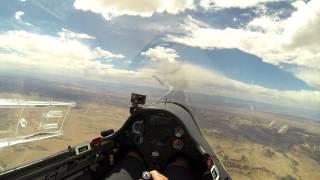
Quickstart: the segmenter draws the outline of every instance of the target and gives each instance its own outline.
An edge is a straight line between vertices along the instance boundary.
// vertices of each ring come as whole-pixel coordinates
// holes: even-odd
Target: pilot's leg
[[[169,180],[194,180],[192,170],[188,161],[182,157],[179,157],[177,158],[167,166],[163,173]]]
[[[115,180],[135,180],[140,179],[142,174],[143,170],[145,170],[145,167],[142,159],[138,153],[134,151],[129,151],[126,157],[117,164],[116,164],[114,168],[111,172],[107,177],[106,179]]]

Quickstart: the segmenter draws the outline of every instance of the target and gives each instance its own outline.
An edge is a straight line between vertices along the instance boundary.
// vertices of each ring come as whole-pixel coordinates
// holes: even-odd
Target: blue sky
[[[108,79],[125,83],[139,79],[143,79],[153,74],[157,74],[173,84],[179,84],[179,78],[183,75],[189,82],[189,88],[198,91],[206,87],[205,93],[210,93],[214,89],[221,89],[223,95],[236,96],[249,98],[276,103],[281,102],[285,104],[296,102],[301,102],[313,107],[319,107],[320,103],[320,44],[320,40],[316,33],[320,28],[320,4],[315,0],[307,2],[301,1],[268,0],[258,1],[186,0],[175,1],[145,0],[132,1],[130,5],[122,0],[117,1],[103,0],[58,0],[54,1],[16,0],[2,0],[0,8],[0,68],[5,69],[12,68],[17,70],[22,69],[35,73],[63,74],[73,76]],[[170,69],[180,69],[178,73],[172,74]]]

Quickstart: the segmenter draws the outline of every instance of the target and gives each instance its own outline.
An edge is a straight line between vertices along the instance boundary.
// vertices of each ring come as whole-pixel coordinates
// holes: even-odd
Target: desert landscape
[[[218,155],[233,178],[237,180],[258,179],[293,180],[304,180],[319,179],[320,175],[320,121],[286,114],[266,112],[246,108],[239,106],[231,106],[216,101],[207,105],[194,107],[197,120],[206,139]],[[59,97],[59,100],[76,101],[76,106],[71,109],[63,126],[63,136],[5,147],[0,149],[0,170],[2,171],[40,159],[65,149],[69,145],[74,145],[86,142],[93,138],[99,136],[100,130],[111,129],[119,129],[129,116],[130,92],[126,95],[118,91],[106,90],[102,91],[95,88],[85,88],[72,84],[67,85],[54,82],[46,83],[40,80],[26,80],[18,91],[11,83],[11,87],[8,79],[2,78],[0,88],[1,92],[0,98],[9,98],[47,100],[51,97]],[[14,115],[10,118],[9,114],[18,114],[12,109],[2,109],[0,113],[2,126],[9,124],[8,119],[14,119]],[[17,78],[15,82],[20,82]]]
[[[320,123],[288,116],[282,116],[277,114],[243,111],[245,110],[216,107],[214,110],[208,111],[203,110],[205,118],[200,121],[200,126],[203,127],[203,132],[208,141],[218,154],[226,167],[234,179],[277,179],[281,180],[306,179],[318,179],[320,176],[319,170],[320,166]]]

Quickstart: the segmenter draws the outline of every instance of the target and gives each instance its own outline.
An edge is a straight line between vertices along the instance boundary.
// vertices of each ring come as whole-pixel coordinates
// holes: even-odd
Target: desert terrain
[[[206,110],[202,110],[204,117],[200,122],[203,133],[222,161],[234,179],[277,179],[281,180],[308,179],[319,179],[320,175],[320,123],[288,116],[266,113],[245,111],[241,109],[216,107],[210,111]]]
[[[220,158],[229,172],[235,180],[262,179],[289,180],[307,180],[320,179],[320,121],[304,118],[286,114],[255,111],[240,107],[229,106],[225,104],[211,103],[207,106],[195,107],[197,120],[206,139]],[[99,136],[99,131],[107,129],[119,129],[129,116],[129,97],[131,92],[127,92],[127,95],[119,93],[119,91],[103,91],[91,88],[86,88],[74,85],[64,85],[52,82],[45,85],[39,79],[20,86],[20,92],[9,86],[9,81],[2,79],[0,89],[0,98],[13,98],[47,100],[54,96],[65,101],[74,101],[78,104],[71,109],[63,126],[63,135],[58,137],[6,147],[0,149],[0,171],[6,170],[50,155],[64,149],[69,145],[74,145],[84,143],[95,137]],[[9,124],[8,119],[13,119],[7,114],[17,113],[2,109],[0,113],[2,126]]]

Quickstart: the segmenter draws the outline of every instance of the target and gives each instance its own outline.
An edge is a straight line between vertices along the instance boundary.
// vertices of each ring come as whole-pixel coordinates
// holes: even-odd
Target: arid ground
[[[216,104],[203,107],[197,107],[197,119],[204,135],[212,147],[219,156],[223,163],[234,179],[238,180],[259,179],[292,180],[296,179],[313,180],[320,179],[320,122],[291,115],[276,113],[254,111],[239,107],[233,107]],[[10,94],[1,93],[1,97],[12,98],[35,99],[47,99],[48,95],[58,97],[69,97],[64,100],[69,101],[73,99],[77,99],[77,105],[71,109],[63,127],[63,136],[34,142],[16,145],[0,149],[0,169],[1,171],[45,157],[64,149],[69,145],[74,145],[88,141],[93,138],[99,136],[100,131],[106,129],[118,129],[126,120],[129,115],[129,98],[121,96],[100,93],[94,90],[77,88],[73,87],[61,86],[55,84],[55,89],[45,87],[37,92],[48,92],[48,94],[43,93],[37,94],[27,93],[20,96],[18,91]],[[10,117],[2,109],[0,122],[3,126]],[[24,91],[31,92],[28,88],[28,85],[24,85]],[[35,87],[38,81],[36,81],[30,84]],[[9,88],[2,91],[11,91]],[[73,93],[68,94],[69,91]]]

